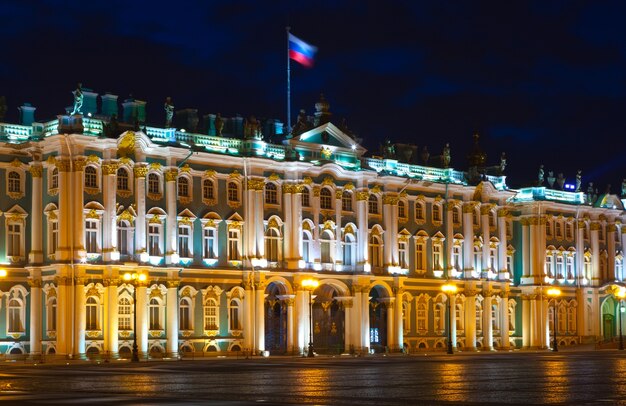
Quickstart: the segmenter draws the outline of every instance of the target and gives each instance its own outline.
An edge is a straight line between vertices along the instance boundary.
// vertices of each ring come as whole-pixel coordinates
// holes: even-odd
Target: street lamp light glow
[[[301,281],[301,286],[309,292],[309,344],[307,357],[314,357],[313,334],[312,306],[312,292],[319,286],[319,282],[317,279],[309,278]]]
[[[450,284],[446,284],[442,285],[441,290],[445,293],[449,294],[453,294],[457,292],[458,289],[456,285],[454,284],[448,283]]]
[[[441,290],[447,295],[448,301],[448,318],[447,329],[448,331],[447,354],[453,354],[452,335],[451,329],[452,323],[452,295],[456,293],[458,289],[456,285],[452,283],[447,283],[441,286]]]
[[[561,295],[561,290],[557,288],[551,288],[547,290],[547,294],[551,297],[557,297]]]
[[[554,298],[553,305],[553,326],[554,336],[553,340],[554,340],[552,352],[558,352],[557,331],[557,307],[556,298],[561,295],[561,289],[554,287],[547,289],[547,295]]]
[[[314,290],[319,286],[319,282],[317,279],[309,278],[311,279],[306,279],[302,280],[301,284],[303,288],[304,288],[307,290]]]
[[[0,269],[0,277],[4,278],[5,277],[7,276],[7,271],[4,269]]]

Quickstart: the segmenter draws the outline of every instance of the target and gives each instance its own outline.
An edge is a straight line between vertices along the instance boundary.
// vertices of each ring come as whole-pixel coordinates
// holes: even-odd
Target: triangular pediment
[[[293,147],[305,147],[308,143],[315,149],[319,149],[324,146],[328,147],[345,149],[347,151],[352,151],[358,156],[363,155],[367,150],[357,143],[352,137],[345,133],[336,126],[330,122],[329,122],[309,130],[292,138],[289,142]]]

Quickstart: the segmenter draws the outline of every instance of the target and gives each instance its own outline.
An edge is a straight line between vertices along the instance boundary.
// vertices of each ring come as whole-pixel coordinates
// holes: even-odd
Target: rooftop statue
[[[451,153],[449,143],[446,143],[443,149],[442,158],[442,163],[444,168],[448,168],[450,164],[451,158]]]
[[[565,178],[563,173],[559,173],[557,176],[557,180],[556,182],[559,190],[564,190]]]
[[[307,118],[306,113],[304,109],[301,109],[297,117],[297,119],[296,123],[293,127],[292,130],[292,134],[297,135],[298,135],[304,132],[308,129],[309,125],[307,121]]]
[[[244,139],[254,138],[259,140],[262,139],[262,132],[260,123],[254,116],[250,116],[249,119],[244,121]]]
[[[580,192],[581,191],[582,177],[582,172],[580,169],[577,171],[575,183],[576,181],[576,186],[575,190],[576,192]]]
[[[83,104],[83,100],[84,96],[82,90],[82,83],[78,83],[77,88],[77,89],[72,92],[74,96],[74,101],[73,110],[71,114],[69,115],[82,114],[81,109]]]
[[[502,152],[500,159],[500,174],[503,175],[507,164],[506,153],[504,152]]]
[[[4,118],[7,109],[6,100],[5,96],[0,96],[0,121],[4,120]]]
[[[554,184],[556,180],[555,176],[554,178],[554,173],[551,169],[550,171],[548,171],[547,181],[550,188],[554,188]]]
[[[621,187],[621,197],[626,197],[626,179],[623,179]]]
[[[221,116],[221,113],[217,113],[214,124],[215,125],[216,135],[218,136],[222,136],[222,132],[224,128],[224,121]]]
[[[382,147],[382,151],[384,159],[395,159],[396,154],[395,153],[395,147],[392,142],[388,139],[386,139],[385,142],[384,146]]]
[[[428,165],[430,154],[427,148],[427,146],[424,146],[424,148],[421,154],[421,158],[424,166],[428,166]]]
[[[538,173],[538,182],[537,186],[541,187],[543,185],[544,181],[544,165],[540,165],[540,167]]]
[[[164,105],[165,115],[166,117],[165,128],[169,128],[172,126],[172,122],[174,113],[174,106],[171,97],[168,96],[165,101]]]

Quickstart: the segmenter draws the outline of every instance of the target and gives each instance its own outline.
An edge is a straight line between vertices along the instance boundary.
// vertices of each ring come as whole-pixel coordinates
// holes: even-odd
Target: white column
[[[530,321],[530,305],[529,296],[526,294],[522,294],[522,341],[524,349],[530,348],[532,327]]]
[[[538,283],[540,279],[543,279],[543,269],[538,269],[538,263],[537,256],[545,256],[545,248],[540,252],[540,246],[537,240],[538,240],[537,225],[538,219],[534,217],[528,219],[529,221],[529,254],[530,276],[533,283]]]
[[[592,286],[598,286],[601,278],[599,266],[600,249],[599,248],[599,237],[600,223],[593,221],[590,225],[591,251],[592,254],[591,261],[592,270],[591,283]]]
[[[383,225],[384,229],[383,238],[383,265],[387,270],[397,264],[397,260],[395,263],[392,254],[392,246],[397,244],[397,234],[393,232],[393,217],[392,213],[393,207],[391,204],[393,197],[389,196],[386,193],[383,197],[383,208],[382,212],[383,216]]]
[[[448,297],[451,302],[451,308],[449,303],[448,308],[450,312],[449,317],[451,318],[450,325],[452,346],[455,351],[457,348],[457,334],[456,311],[456,295],[453,294]],[[462,316],[464,315],[459,315]]]
[[[395,315],[396,335],[396,343],[399,349],[402,349],[404,345],[403,337],[404,333],[403,328],[403,290],[399,288],[395,290],[395,302],[396,310]],[[406,316],[410,318],[410,314]]]
[[[509,298],[508,294],[508,290],[503,288],[501,293],[500,310],[500,321],[501,349],[505,350],[509,349],[509,327],[508,306],[508,302]]]
[[[167,355],[170,357],[177,357],[178,353],[178,335],[179,331],[178,308],[178,291],[179,281],[167,281],[167,301],[166,305],[167,309],[167,324],[166,328],[167,344]]]
[[[617,276],[615,273],[615,255],[616,251],[615,244],[615,240],[616,224],[608,224],[607,229],[607,249],[608,253],[607,262],[607,275],[604,275],[605,281],[613,281],[617,280]]]
[[[41,353],[42,348],[41,344],[42,336],[42,299],[41,280],[39,276],[34,275],[29,279],[30,291],[30,354],[32,355]],[[31,276],[32,274],[34,271],[31,271]]]
[[[446,274],[448,278],[452,278],[452,271],[454,270],[453,263],[453,250],[454,244],[453,221],[453,211],[455,207],[450,201],[448,201],[444,215],[446,216],[445,221],[445,248]]]
[[[82,208],[73,208],[79,212],[72,212],[73,198],[71,191],[72,186],[71,182],[70,161],[58,159],[55,166],[58,168],[58,198],[59,212],[58,217],[59,227],[58,248],[56,254],[56,261],[70,261],[71,256],[71,252],[73,229],[74,222],[83,222]],[[51,176],[52,168],[48,169],[48,176]],[[79,247],[74,246],[75,254]]]
[[[257,282],[256,285],[256,298],[255,302],[256,310],[256,335],[255,339],[256,345],[256,353],[258,354],[265,350],[265,333],[264,316],[265,286],[264,282]]]
[[[72,204],[72,211],[71,215],[73,227],[74,254],[75,260],[80,260],[81,256],[85,253],[85,222],[81,216],[77,218],[76,213],[82,213],[84,204],[83,200],[84,192],[84,170],[85,160],[74,160],[74,164],[73,166],[74,172],[69,174],[73,178],[71,186],[67,192],[71,194]],[[59,227],[60,229],[64,228],[62,223],[59,221]]]
[[[302,244],[302,185],[297,185],[294,189],[294,193],[291,195],[292,199],[292,238],[293,248],[292,255],[295,260],[297,260],[294,269],[299,269],[299,262],[302,258],[303,249]]]
[[[352,314],[353,304],[352,297],[335,297],[340,303],[344,310],[344,352],[349,352],[351,348],[355,347],[353,340],[352,327]]]
[[[146,223],[145,219],[146,209],[146,190],[145,179],[148,169],[146,166],[137,164],[134,168],[135,194],[136,212],[137,216],[135,220],[135,252],[138,256],[146,251],[147,244],[146,237]]]
[[[361,294],[361,318],[363,331],[362,332],[362,347],[369,351],[370,345],[370,314],[369,310],[370,308],[369,295],[369,291],[367,287],[363,287]]]
[[[357,231],[357,257],[356,261],[358,270],[361,270],[368,261],[368,225],[367,218],[368,214],[367,201],[369,194],[368,190],[365,189],[356,193],[356,217],[358,230]],[[369,267],[365,270],[369,272]]]
[[[102,184],[103,194],[104,212],[102,218],[102,223],[103,261],[110,261],[119,259],[119,253],[117,249],[116,214],[116,186],[115,179],[117,168],[117,163],[107,163],[102,165]]]
[[[174,263],[172,256],[173,254],[177,253],[177,229],[178,225],[177,216],[177,186],[178,168],[171,168],[165,172],[166,188],[165,192],[166,200],[166,209],[167,215],[165,235],[165,263],[170,264]]]
[[[74,355],[79,358],[85,354],[85,343],[86,321],[86,309],[85,292],[84,281],[80,278],[75,278],[75,304],[74,302],[75,310],[75,346]]]
[[[475,297],[476,293],[475,289],[471,288],[466,288],[465,292],[466,296],[465,305],[465,335],[466,339],[465,346],[468,350],[476,350],[476,299]]]
[[[507,246],[506,219],[508,212],[506,209],[502,208],[497,210],[497,214],[499,242],[498,249],[498,279],[502,281],[507,280],[514,276],[508,274],[507,265]]]
[[[522,230],[522,241],[521,245],[522,249],[522,268],[523,278],[530,278],[530,252],[532,249],[530,244],[530,240],[529,223],[527,218],[521,218]]]
[[[472,271],[474,270],[473,259],[473,245],[474,241],[473,222],[473,210],[474,206],[472,202],[464,203],[463,210],[463,235],[464,239],[463,244],[463,256],[464,274],[464,278],[473,278]]]
[[[294,322],[295,320],[294,309],[295,295],[285,295],[285,303],[287,307],[287,352],[294,354],[297,350],[297,344],[294,339],[295,339],[295,326]]]
[[[313,194],[310,201],[313,212],[313,219],[314,227],[312,231],[311,251],[310,255],[311,257],[311,261],[321,265],[320,229],[319,225],[320,211],[320,186],[313,186]]]
[[[264,195],[263,197],[264,190],[262,187],[260,190],[256,190],[255,209],[254,223],[255,227],[255,234],[257,254],[257,258],[265,258],[265,243],[264,238],[265,238],[264,215]]]
[[[247,194],[247,202],[243,209],[245,214],[244,223],[244,237],[246,242],[245,247],[247,255],[250,259],[257,259],[257,252],[255,236],[255,218],[256,194],[257,182],[253,180],[247,180],[247,189],[245,193]]]
[[[492,316],[492,295],[493,293],[491,289],[487,288],[484,292],[485,296],[483,300],[483,349],[488,350],[493,350],[493,339]]]
[[[382,303],[385,305],[387,312],[387,346],[389,351],[393,351],[397,346],[395,338],[395,333],[394,329],[396,309],[395,308],[394,298],[389,298],[389,301]]]
[[[244,280],[243,286],[244,286],[243,310],[244,346],[244,350],[250,350],[254,347],[253,340],[254,335],[253,328],[253,317],[254,313],[253,308],[253,303],[254,299],[252,291],[252,284],[248,280]]]
[[[350,318],[352,323],[351,327],[352,331],[351,336],[352,340],[355,350],[359,352],[363,351],[363,331],[362,333],[364,327],[362,323],[362,304],[361,306],[362,297],[360,287],[354,285],[353,289],[354,295],[353,302],[353,306],[350,310],[352,315]]]
[[[481,223],[483,244],[482,249],[482,267],[481,272],[489,270],[490,264],[490,240],[489,217],[489,213],[491,209],[491,204],[483,204],[481,207]]]
[[[135,286],[136,294],[135,298],[136,300],[136,305],[137,317],[136,315],[137,326],[135,326],[135,331],[137,335],[138,351],[139,349],[140,354],[148,354],[148,321],[149,323],[147,308],[147,288],[144,284]]]
[[[105,289],[107,314],[105,319],[106,329],[105,344],[104,346],[105,352],[114,357],[117,355],[119,346],[118,303],[118,291],[117,280],[114,279],[104,280],[105,284]]]
[[[43,194],[42,175],[43,169],[40,162],[35,162],[30,168],[32,182],[31,193],[31,209],[30,213],[31,221],[31,250],[29,254],[29,264],[39,264],[43,262],[43,237],[42,226],[43,208],[42,210]]]
[[[282,188],[283,196],[283,211],[284,215],[283,222],[284,220],[283,229],[283,254],[284,262],[288,269],[296,269],[294,266],[295,261],[296,267],[298,262],[294,260],[293,247],[293,240],[292,235],[293,229],[292,225],[293,223],[292,196],[293,186],[290,184],[283,184]]]
[[[584,280],[583,279],[587,276],[583,274],[584,272],[584,232],[586,225],[582,219],[577,222],[576,234],[577,232],[576,241],[576,253],[575,260],[576,274],[580,284],[583,284]],[[581,314],[585,314],[582,311]],[[578,302],[579,304],[582,302]],[[589,281],[586,282],[589,283]]]
[[[296,316],[296,325],[297,323],[295,343],[296,342],[298,352],[303,353],[305,352],[308,344],[309,331],[308,310],[308,293],[300,288],[296,290],[295,304]]]

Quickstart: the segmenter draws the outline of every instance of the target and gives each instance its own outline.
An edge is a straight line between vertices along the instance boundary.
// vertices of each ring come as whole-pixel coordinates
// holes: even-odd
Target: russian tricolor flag
[[[289,33],[289,57],[294,60],[306,67],[312,67],[314,54],[317,52],[317,48],[313,46],[308,44],[300,39]]]

